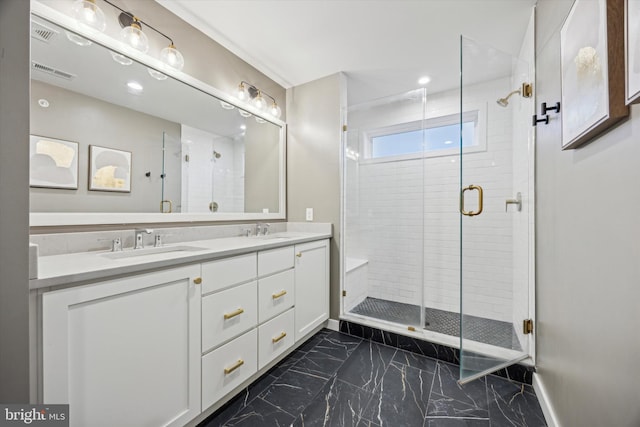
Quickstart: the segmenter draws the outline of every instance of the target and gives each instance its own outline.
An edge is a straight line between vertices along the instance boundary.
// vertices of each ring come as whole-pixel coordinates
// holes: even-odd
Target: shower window
[[[366,159],[382,161],[403,160],[425,157],[431,157],[451,155],[457,155],[460,141],[460,129],[459,114],[452,114],[433,118],[422,121],[403,123],[369,131],[365,133],[367,151],[365,157]],[[462,134],[462,145],[468,149],[464,151],[480,151],[485,149],[484,139],[479,131],[479,110],[475,110],[463,113]]]

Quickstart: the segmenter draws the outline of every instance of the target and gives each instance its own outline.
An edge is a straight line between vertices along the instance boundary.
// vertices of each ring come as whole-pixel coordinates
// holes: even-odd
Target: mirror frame
[[[229,95],[183,72],[172,68],[155,58],[137,51],[108,35],[80,24],[73,18],[37,1],[32,1],[31,8],[32,14],[80,35],[105,48],[127,56],[143,65],[157,70],[191,87],[248,112],[273,124],[280,128],[279,161],[279,212],[275,213],[187,213],[134,213],[66,212],[30,212],[30,227],[89,225],[93,225],[161,223],[180,223],[267,220],[286,220],[286,123],[278,119],[266,116],[251,105],[243,104]]]

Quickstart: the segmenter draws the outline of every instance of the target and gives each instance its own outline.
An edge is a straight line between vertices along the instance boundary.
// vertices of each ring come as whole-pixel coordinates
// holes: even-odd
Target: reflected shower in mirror
[[[31,134],[59,140],[77,142],[78,188],[31,188],[31,213],[154,213],[167,212],[169,204],[173,213],[191,213],[210,214],[214,219],[216,213],[278,213],[283,215],[284,132],[280,121],[268,121],[199,89],[192,83],[186,83],[157,72],[143,64],[94,42],[82,45],[70,41],[67,29],[34,15],[32,19],[32,35]],[[91,191],[89,184],[89,146],[98,146],[131,153],[130,192],[109,192]]]

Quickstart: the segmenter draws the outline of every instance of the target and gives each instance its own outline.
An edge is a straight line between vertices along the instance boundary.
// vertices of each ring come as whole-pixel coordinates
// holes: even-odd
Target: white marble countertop
[[[153,253],[153,250],[144,249],[145,255],[113,259],[109,257],[121,252],[98,251],[42,256],[38,258],[38,278],[30,280],[30,289],[36,289],[74,284],[83,284],[92,280],[103,280],[112,277],[163,268],[212,260],[235,255],[313,241],[332,237],[331,233],[303,232],[283,232],[257,237],[230,237],[177,243],[163,246],[167,250],[173,247],[189,247],[190,250]],[[126,253],[137,255],[133,249],[124,249]]]

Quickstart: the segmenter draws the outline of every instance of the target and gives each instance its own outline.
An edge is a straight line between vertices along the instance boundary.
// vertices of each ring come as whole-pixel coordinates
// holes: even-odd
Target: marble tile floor
[[[463,386],[457,384],[458,366],[356,337],[323,329],[264,375],[204,421],[198,427],[322,426],[385,427],[448,427],[469,426],[478,427],[525,426],[530,427],[547,426],[532,387],[491,375]]]

